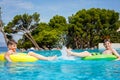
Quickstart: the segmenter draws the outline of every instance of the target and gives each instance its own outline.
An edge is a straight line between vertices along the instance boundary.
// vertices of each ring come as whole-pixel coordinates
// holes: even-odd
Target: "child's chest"
[[[112,54],[112,51],[110,50],[106,50],[102,53],[105,54]]]

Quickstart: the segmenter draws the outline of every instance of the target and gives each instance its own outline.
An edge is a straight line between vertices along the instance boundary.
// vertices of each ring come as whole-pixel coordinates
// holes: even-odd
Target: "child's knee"
[[[27,54],[31,56],[33,53],[34,52],[27,52],[29,53]]]
[[[92,56],[90,55],[92,54],[87,51],[83,51],[87,54],[85,55]]]
[[[88,51],[84,51],[84,52],[89,54],[89,52]]]

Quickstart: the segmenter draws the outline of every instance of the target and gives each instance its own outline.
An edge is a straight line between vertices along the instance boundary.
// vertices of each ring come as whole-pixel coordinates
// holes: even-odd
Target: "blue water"
[[[0,54],[1,52],[5,52],[9,49],[6,47],[0,47]]]
[[[86,61],[79,59],[81,58],[77,58],[74,60],[68,60],[60,59],[53,61],[40,61],[29,63],[31,62],[23,63],[16,63],[0,62],[0,80],[119,80],[120,78],[120,61]],[[52,55],[58,55],[59,57],[61,56],[61,52],[58,50],[53,50],[49,51],[49,50],[47,51],[34,51],[36,52],[43,55],[47,56]],[[97,52],[102,50],[88,50],[91,52]],[[75,50],[73,51],[79,52],[83,51],[81,50]],[[118,49],[119,54],[120,53],[120,49]]]

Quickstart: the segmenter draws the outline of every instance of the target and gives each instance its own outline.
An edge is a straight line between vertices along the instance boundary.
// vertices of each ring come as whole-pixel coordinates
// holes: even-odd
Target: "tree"
[[[59,29],[59,30],[63,31],[67,30],[68,26],[67,28],[67,22],[65,18],[65,17],[57,15],[56,15],[54,16],[52,17],[54,18],[51,18],[48,24],[51,28],[55,29]]]
[[[46,23],[40,23],[37,28],[32,31],[32,35],[36,41],[39,45],[41,47],[45,49],[45,48],[49,48],[58,47],[60,45],[59,42],[61,38],[61,35],[65,34],[65,31],[68,31],[66,30],[67,28],[67,24],[66,19],[62,16],[55,15],[57,16],[53,16],[53,17],[48,24]],[[24,43],[25,45],[27,42],[27,40],[23,39],[25,40]]]
[[[32,31],[37,27],[40,20],[39,17],[40,15],[39,14],[35,12],[35,13],[31,15],[24,13],[26,14],[20,15],[16,15],[12,21],[8,23],[8,25],[4,28],[7,33],[15,33],[22,32],[23,34],[24,35],[33,43],[36,48],[40,49],[40,47],[39,46],[33,38],[31,34]]]
[[[111,35],[114,31],[115,33],[119,27],[118,23],[119,21],[119,16],[118,12],[116,12],[113,10],[109,10],[97,8],[98,9],[92,8],[87,10],[84,9],[77,12],[73,15],[68,18],[69,22],[68,37],[70,38],[72,35],[72,39],[69,40],[69,42],[73,42],[74,48],[89,48],[93,47],[98,45],[97,44],[101,41],[102,41],[102,37],[109,38],[113,36]],[[79,46],[80,45],[82,46]]]
[[[0,33],[1,31],[3,35],[6,43],[7,45],[8,39],[5,32],[4,32],[3,28],[2,21],[0,21]]]
[[[6,43],[7,45],[8,39],[5,33],[3,27],[4,29],[3,24],[1,17],[1,12],[2,14],[1,10],[1,6],[0,9],[0,33],[1,31],[3,35]]]
[[[58,31],[60,36],[59,35],[60,39],[59,37],[60,40],[57,42],[59,46],[60,44],[61,46],[64,45],[66,45],[66,40],[65,42],[66,34],[68,29],[68,25],[65,17],[57,15],[54,15],[56,16],[52,16],[54,17],[50,19],[49,23],[48,23],[51,28],[57,31]]]
[[[45,48],[52,48],[55,44],[56,46],[56,42],[59,40],[60,34],[61,32],[56,29],[51,28],[48,24],[44,23],[40,23],[38,27],[32,32],[32,34],[37,42],[40,46],[40,47]]]

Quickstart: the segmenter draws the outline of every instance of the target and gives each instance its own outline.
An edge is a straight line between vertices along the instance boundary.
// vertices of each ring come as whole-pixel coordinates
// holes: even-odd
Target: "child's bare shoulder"
[[[12,50],[8,50],[6,54],[12,54],[14,52]]]

